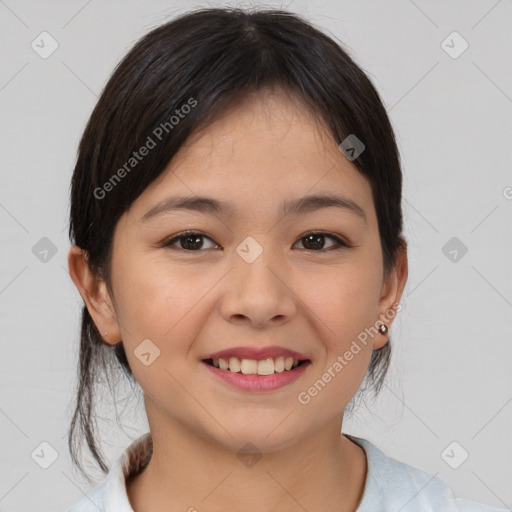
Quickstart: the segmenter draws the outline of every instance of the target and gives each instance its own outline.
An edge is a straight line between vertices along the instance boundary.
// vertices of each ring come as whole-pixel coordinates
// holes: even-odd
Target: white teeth
[[[241,372],[242,374],[251,375],[261,375],[263,376],[290,370],[298,365],[299,361],[291,357],[283,357],[281,356],[274,359],[273,358],[269,358],[262,360],[243,359],[241,360],[236,357],[229,358],[229,360],[222,358],[212,360],[213,366],[222,370],[228,370],[235,373]]]
[[[267,358],[269,359],[262,360],[258,362],[258,366],[257,371],[258,371],[258,375],[270,375],[274,373],[274,362],[272,358]]]
[[[277,357],[274,362],[274,366],[275,372],[283,372],[284,370],[284,358],[282,357]]]
[[[229,367],[230,371],[235,372],[236,372],[240,371],[241,367],[241,364],[238,358],[234,357],[231,357],[229,360]]]
[[[257,374],[258,372],[258,362],[255,360],[246,359],[242,359],[240,365],[240,371],[244,374]]]

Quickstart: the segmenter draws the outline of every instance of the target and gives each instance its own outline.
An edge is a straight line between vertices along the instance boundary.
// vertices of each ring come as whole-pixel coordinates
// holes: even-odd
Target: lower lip
[[[246,375],[219,369],[203,361],[203,364],[216,376],[220,378],[224,381],[243,391],[259,392],[272,391],[278,389],[295,381],[301,376],[309,365],[311,361],[306,361],[294,369],[272,374],[267,376],[251,375]]]

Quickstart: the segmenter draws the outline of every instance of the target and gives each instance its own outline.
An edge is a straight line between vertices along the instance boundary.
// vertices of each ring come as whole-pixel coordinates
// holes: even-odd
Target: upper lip
[[[298,360],[307,360],[308,358],[304,355],[298,352],[282,347],[277,346],[257,347],[244,347],[240,346],[227,349],[210,354],[210,355],[204,359],[220,359],[218,358],[228,359],[231,357],[236,357],[239,359],[249,359],[260,360],[282,356],[287,357],[291,357]]]

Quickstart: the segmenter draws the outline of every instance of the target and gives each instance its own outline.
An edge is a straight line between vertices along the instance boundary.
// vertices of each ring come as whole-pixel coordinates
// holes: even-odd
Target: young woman
[[[441,480],[386,456],[368,440],[340,433],[347,406],[362,384],[378,392],[390,360],[390,331],[407,278],[406,242],[402,234],[401,190],[402,176],[393,131],[377,92],[365,74],[337,43],[297,16],[287,12],[208,9],[188,13],[150,32],[129,52],[108,81],[81,139],[71,192],[69,272],[84,301],[80,351],[80,375],[76,408],[68,438],[73,459],[81,469],[77,446],[84,440],[107,477],[69,511],[73,512],[248,511],[370,512],[383,511],[494,511],[498,509],[457,498]],[[134,441],[108,471],[94,434],[96,386],[103,373],[109,379],[119,370],[142,389],[150,432]]]

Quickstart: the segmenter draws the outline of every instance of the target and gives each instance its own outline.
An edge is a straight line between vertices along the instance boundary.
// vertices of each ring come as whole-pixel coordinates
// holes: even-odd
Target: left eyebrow
[[[334,195],[311,195],[309,196],[305,196],[297,200],[289,200],[283,202],[281,211],[282,215],[295,214],[301,214],[310,212],[329,207],[336,207],[355,214],[363,219],[366,224],[367,222],[366,215],[362,207],[350,199],[346,197]]]
[[[184,210],[195,211],[203,213],[225,214],[232,217],[236,212],[235,206],[231,203],[220,201],[213,198],[201,196],[175,196],[164,199],[154,206],[141,217],[140,222],[146,222],[163,213],[178,210]],[[336,207],[355,214],[367,222],[366,216],[364,210],[356,203],[350,199],[342,196],[332,195],[310,195],[297,199],[284,201],[281,206],[281,216],[303,214],[318,210],[323,208]]]

